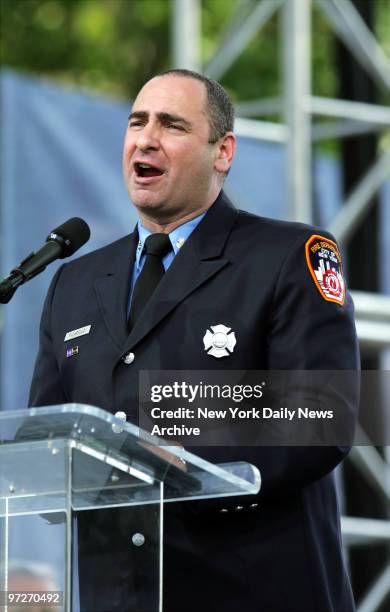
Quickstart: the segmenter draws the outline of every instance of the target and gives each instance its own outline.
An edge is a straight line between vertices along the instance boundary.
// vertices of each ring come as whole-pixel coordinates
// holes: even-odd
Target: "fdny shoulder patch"
[[[333,241],[321,235],[312,235],[306,243],[305,248],[307,265],[314,281],[320,293],[325,300],[337,303],[343,306],[345,299],[345,284],[342,272],[342,259],[337,244]]]

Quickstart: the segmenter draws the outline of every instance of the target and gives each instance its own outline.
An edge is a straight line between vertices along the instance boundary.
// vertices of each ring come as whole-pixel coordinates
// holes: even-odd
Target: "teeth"
[[[140,168],[146,168],[144,169],[151,168],[151,166],[147,164],[140,163],[138,164]]]

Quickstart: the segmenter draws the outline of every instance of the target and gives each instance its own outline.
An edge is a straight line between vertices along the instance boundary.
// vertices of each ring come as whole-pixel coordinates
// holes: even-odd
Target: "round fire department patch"
[[[341,305],[344,304],[345,296],[345,284],[342,272],[342,260],[340,252],[336,243],[326,237],[319,235],[312,235],[306,243],[305,248],[307,264],[314,281],[320,293],[325,300],[337,303]]]

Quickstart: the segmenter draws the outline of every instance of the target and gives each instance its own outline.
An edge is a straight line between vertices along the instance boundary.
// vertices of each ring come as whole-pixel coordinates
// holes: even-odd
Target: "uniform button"
[[[130,352],[129,353],[125,355],[122,357],[122,361],[127,365],[133,364],[135,357],[134,353]]]
[[[127,420],[127,416],[125,412],[121,411],[117,411],[114,416],[118,419],[124,422],[128,421]],[[123,428],[115,424],[112,425],[112,430],[115,434],[119,434],[123,432]]]
[[[145,538],[143,534],[139,533],[135,533],[132,537],[132,542],[135,546],[139,547],[143,545],[145,542]]]
[[[121,411],[117,411],[114,416],[124,422],[127,420],[127,416],[125,412]]]
[[[258,507],[258,503],[253,503],[250,505],[250,509],[254,510],[255,509]]]
[[[222,514],[224,514],[228,513],[228,509],[224,508],[220,510],[221,515]]]
[[[236,506],[234,510],[237,512],[239,512],[243,510],[243,506]]]

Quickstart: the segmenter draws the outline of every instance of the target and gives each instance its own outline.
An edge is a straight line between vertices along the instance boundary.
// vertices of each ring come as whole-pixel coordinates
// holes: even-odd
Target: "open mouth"
[[[145,178],[161,176],[164,172],[157,167],[149,164],[136,162],[134,165],[135,171],[137,176],[140,177]]]

